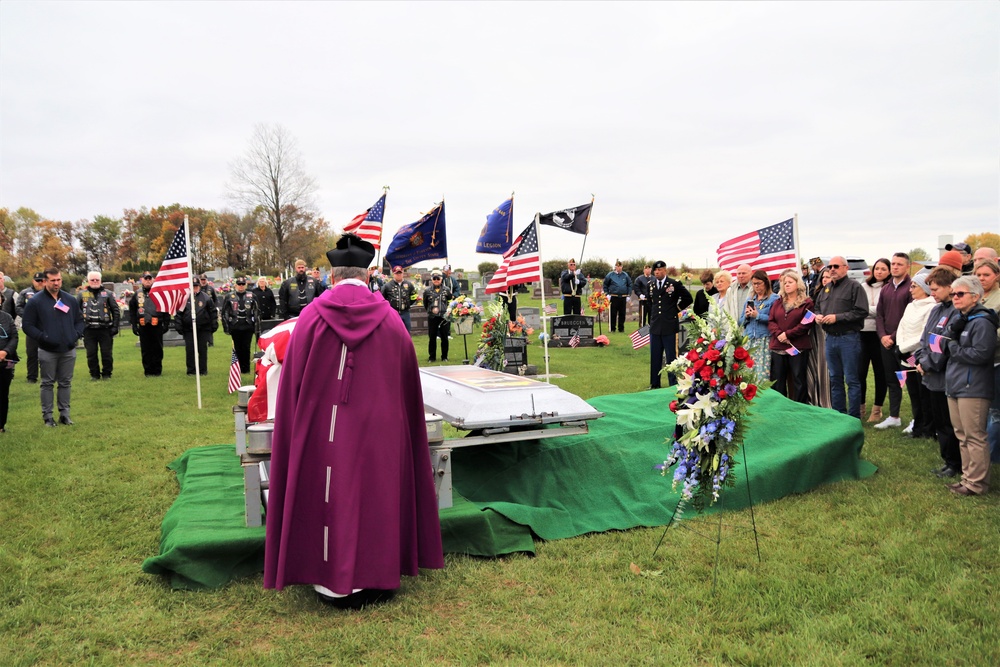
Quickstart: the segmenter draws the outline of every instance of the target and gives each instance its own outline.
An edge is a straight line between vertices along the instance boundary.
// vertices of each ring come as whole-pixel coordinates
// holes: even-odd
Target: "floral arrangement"
[[[125,289],[115,298],[121,312],[127,311],[129,307],[129,302],[134,293],[133,290]]]
[[[749,339],[731,316],[713,300],[705,319],[696,316],[684,325],[692,342],[691,350],[668,365],[667,370],[677,375],[676,399],[670,403],[670,408],[676,415],[676,427],[669,457],[658,468],[665,477],[674,463],[673,488],[682,482],[681,503],[689,501],[700,510],[718,500],[722,487],[734,485],[731,473],[736,463],[734,458],[742,442],[749,405],[759,389],[754,383],[753,362],[748,349]]]
[[[599,314],[609,309],[610,305],[609,299],[607,295],[601,291],[593,291],[588,298],[588,304],[590,309]]]
[[[688,271],[684,271],[679,275],[679,280],[687,286],[690,286],[694,280],[694,275]]]
[[[506,366],[506,359],[504,353],[504,341],[506,337],[509,323],[506,306],[497,300],[486,304],[487,319],[483,323],[483,328],[477,348],[474,365],[500,371]]]
[[[447,308],[447,320],[454,321],[468,317],[472,317],[473,324],[479,324],[482,320],[483,309],[478,305],[469,297],[460,297],[451,301]]]
[[[522,315],[518,315],[516,320],[507,322],[508,326],[508,330],[511,335],[522,335],[529,336],[534,333],[534,328],[527,326],[525,319]]]

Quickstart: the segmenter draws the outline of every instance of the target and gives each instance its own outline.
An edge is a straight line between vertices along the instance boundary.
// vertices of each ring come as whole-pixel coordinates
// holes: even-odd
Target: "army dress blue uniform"
[[[650,388],[661,388],[660,372],[664,365],[664,357],[668,366],[676,357],[676,340],[679,329],[678,313],[693,303],[693,299],[687,289],[679,282],[665,276],[661,278],[651,277],[647,295],[650,311]],[[669,385],[675,384],[674,374],[668,374]],[[657,265],[664,264],[657,261]]]
[[[88,287],[79,294],[79,301],[86,325],[84,332],[84,343],[91,378],[95,380],[111,378],[113,370],[113,337],[118,334],[120,321],[120,309],[113,293],[102,287],[97,289]]]

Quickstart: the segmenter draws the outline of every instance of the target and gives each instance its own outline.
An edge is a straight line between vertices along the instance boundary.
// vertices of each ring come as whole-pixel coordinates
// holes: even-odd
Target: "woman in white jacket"
[[[936,302],[930,295],[930,289],[926,281],[928,273],[926,269],[911,277],[910,293],[912,300],[907,306],[897,329],[897,344],[902,357],[904,370],[915,369],[915,363],[910,361],[913,353],[920,344],[927,319]],[[930,393],[923,384],[919,373],[913,370],[906,373],[906,386],[912,408],[913,418],[903,432],[915,438],[935,438],[930,402]]]

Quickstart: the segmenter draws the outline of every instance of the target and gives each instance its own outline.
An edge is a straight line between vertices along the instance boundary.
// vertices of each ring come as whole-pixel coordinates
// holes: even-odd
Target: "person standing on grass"
[[[628,298],[632,288],[632,282],[628,274],[622,271],[622,262],[617,260],[613,271],[608,273],[603,282],[604,291],[608,294],[610,305],[609,323],[611,332],[624,332],[624,325]]]
[[[989,407],[993,397],[993,362],[997,341],[998,317],[996,312],[982,305],[983,286],[975,276],[961,276],[952,285],[952,302],[957,312],[950,322],[945,334],[949,360],[945,372],[945,388],[952,425],[959,442],[962,470],[961,481],[948,487],[954,494],[963,496],[982,495],[989,491],[990,475],[990,457],[986,431]]]
[[[201,291],[201,286],[198,280],[194,280],[192,284],[192,292],[187,299],[175,318],[175,330],[183,336],[185,342],[187,375],[196,375],[195,360],[195,351],[198,355],[198,372],[202,375],[207,375],[207,349],[211,335],[218,329],[219,323],[218,312],[213,299],[207,294]],[[192,324],[192,304],[194,304],[195,316],[196,320]],[[197,341],[194,335],[195,324],[197,328]]]
[[[901,370],[899,350],[896,340],[897,330],[902,316],[911,300],[910,287],[910,258],[906,253],[898,252],[892,255],[890,266],[890,275],[886,280],[880,292],[876,309],[876,326],[889,401],[889,414],[884,421],[875,425],[876,429],[883,429],[901,426],[900,413],[902,398],[902,389],[898,384],[896,373]]]
[[[981,302],[984,306],[1000,313],[1000,266],[996,259],[996,252],[989,248],[982,248],[975,253],[985,255],[976,260],[974,274],[980,281],[984,290],[984,295]],[[992,464],[1000,462],[1000,338],[994,360],[994,397],[990,408],[988,424],[988,440],[990,445],[991,459]],[[992,258],[986,256],[988,252],[980,252],[984,250],[992,252]]]
[[[147,271],[141,277],[141,282],[129,302],[130,318],[133,334],[139,338],[142,364],[146,377],[159,377],[162,372],[163,348],[163,336],[170,323],[170,314],[157,311],[155,302],[149,295],[154,279],[152,274]]]
[[[583,289],[586,284],[586,280],[580,270],[578,270],[575,259],[570,259],[567,265],[567,269],[563,270],[560,276],[560,289],[563,299],[563,315],[581,315],[581,296]]]
[[[85,321],[78,301],[68,292],[62,290],[62,276],[58,268],[48,268],[44,272],[46,278],[45,289],[34,296],[26,305],[22,319],[23,330],[38,341],[41,377],[40,394],[43,420],[46,426],[55,427],[53,400],[53,385],[58,383],[57,398],[60,424],[73,425],[70,415],[71,384],[75,365],[77,341],[84,336]]]
[[[374,245],[347,233],[327,255],[333,268],[333,286],[301,314],[288,345],[277,394],[266,523],[264,587],[278,590],[293,584],[312,585],[321,601],[342,608],[356,608],[389,600],[400,586],[402,575],[417,576],[419,569],[444,567],[440,525],[429,453],[417,357],[408,332],[388,301],[368,288],[366,268],[375,256]]]
[[[8,415],[9,397],[9,389],[14,376],[15,365],[18,360],[17,350],[18,342],[18,335],[14,320],[9,313],[0,309],[0,433],[6,433],[5,427]]]
[[[882,411],[887,391],[885,370],[883,366],[880,341],[876,325],[877,303],[883,287],[890,274],[890,264],[888,258],[880,258],[873,262],[870,276],[861,283],[861,287],[867,299],[868,315],[864,320],[860,335],[859,379],[861,391],[860,405],[861,409],[861,420],[865,419],[869,367],[873,371],[875,392],[870,415],[866,421],[880,425],[883,420]]]
[[[251,372],[250,360],[251,352],[251,344],[254,333],[259,329],[260,320],[257,301],[252,292],[247,291],[247,279],[241,276],[235,279],[236,290],[225,296],[222,307],[222,322],[225,333],[231,336],[235,352],[240,364],[241,372],[245,374]]]
[[[33,384],[37,382],[38,376],[38,345],[35,339],[26,335],[25,339],[26,353],[26,381]],[[44,289],[45,277],[44,273],[38,272],[33,275],[32,285],[24,289],[18,294],[16,306],[16,317],[23,317],[23,312],[28,300],[37,293]]]
[[[848,267],[846,260],[843,256],[832,257],[828,266],[830,282],[821,288],[815,300],[817,312],[816,321],[821,324],[826,335],[826,360],[829,376],[832,408],[840,412],[861,419],[861,388],[859,373],[861,351],[860,332],[868,312],[868,301],[859,283],[847,277]],[[848,388],[845,395],[845,380]]]
[[[809,389],[807,383],[807,372],[812,344],[810,333],[813,326],[812,322],[802,323],[804,316],[813,306],[813,302],[807,295],[807,289],[797,269],[787,269],[781,273],[779,297],[772,305],[767,325],[770,336],[769,346],[771,355],[770,378],[774,383],[775,390],[787,397],[801,403],[809,403]],[[792,379],[793,393],[788,390],[788,379]]]
[[[915,369],[915,361],[910,361],[920,344],[922,335],[931,311],[936,305],[927,282],[927,272],[919,272],[911,278],[909,290],[911,299],[904,312],[898,326],[895,340],[899,350],[900,357],[907,359],[905,363],[907,370]],[[917,372],[906,372],[906,385],[911,404],[913,419],[902,432],[915,438],[935,438],[930,399],[930,394]]]
[[[101,272],[93,271],[87,275],[87,288],[80,293],[79,302],[86,324],[84,335],[84,343],[91,380],[111,379],[113,371],[113,337],[119,333],[120,310],[113,293],[103,287]]]
[[[433,270],[431,278],[431,286],[424,291],[422,302],[428,316],[428,352],[429,356],[428,361],[432,362],[436,361],[437,339],[441,337],[441,361],[448,361],[450,324],[447,318],[447,307],[453,296],[443,284],[443,274],[438,270]]]
[[[651,311],[649,328],[650,338],[650,389],[661,388],[661,372],[665,365],[669,365],[677,356],[677,335],[680,330],[678,316],[679,312],[693,303],[691,295],[681,283],[666,276],[666,264],[663,260],[653,263],[654,277],[649,286],[647,296]],[[675,377],[668,373],[668,386],[675,384]]]
[[[652,267],[648,264],[643,267],[643,273],[635,278],[633,282],[633,292],[637,297],[639,301],[639,318],[638,327],[641,328],[649,324],[649,306],[648,301],[649,285],[652,280]]]

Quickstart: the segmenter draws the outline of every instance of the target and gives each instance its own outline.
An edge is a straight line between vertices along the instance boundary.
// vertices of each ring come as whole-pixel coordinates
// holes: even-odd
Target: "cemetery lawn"
[[[127,329],[116,339],[114,379],[92,383],[80,349],[73,387],[73,427],[42,428],[37,385],[26,384],[22,362],[11,388],[8,428],[0,442],[0,666],[66,664],[121,665],[504,664],[795,665],[1000,665],[1000,490],[978,498],[955,498],[929,470],[937,465],[936,444],[866,427],[863,456],[880,468],[870,479],[832,485],[755,508],[762,560],[758,565],[751,535],[727,528],[721,547],[716,591],[711,593],[715,545],[692,532],[671,529],[654,558],[663,528],[638,529],[535,544],[538,554],[486,559],[448,554],[445,569],[406,580],[393,603],[356,612],[338,612],[319,603],[310,588],[293,586],[280,593],[262,589],[260,574],[202,593],[171,590],[165,578],[143,574],[139,564],[158,551],[161,520],[178,493],[175,477],[165,466],[190,447],[233,442],[232,396],[226,393],[230,340],[218,331],[202,387],[203,408],[198,410],[193,378],[185,376],[183,348],[167,348],[162,378],[144,378],[134,337]],[[567,376],[554,382],[583,397],[642,391],[648,384],[648,350],[632,351],[627,334],[615,333],[610,348],[552,349],[551,371]],[[529,349],[529,362],[545,368],[537,333]],[[749,510],[725,515],[728,525],[749,526]],[[452,341],[452,364],[464,358],[461,336]],[[665,445],[650,449],[650,466],[665,458]],[[418,357],[425,364],[427,338],[414,339]],[[808,424],[789,424],[788,439]],[[715,531],[710,519],[702,532]]]

